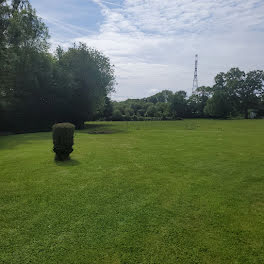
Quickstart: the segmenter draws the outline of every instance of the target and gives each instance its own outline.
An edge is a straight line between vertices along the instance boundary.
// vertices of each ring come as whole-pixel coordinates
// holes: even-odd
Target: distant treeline
[[[97,50],[90,48],[81,43],[70,48],[66,51],[59,46],[54,54],[49,54],[48,29],[31,6],[28,0],[17,0],[9,1],[1,0],[0,5],[0,131],[12,131],[16,132],[31,131],[37,131],[51,128],[54,123],[66,121],[74,123],[77,128],[83,126],[84,121],[91,120],[99,106],[104,104],[105,97],[114,90],[115,79],[113,66],[110,64],[110,60]]]
[[[104,107],[98,114],[98,119],[127,121],[132,120],[169,120],[185,118],[226,118],[241,117],[248,118],[250,113],[255,117],[259,117],[264,116],[264,75],[263,71],[257,70],[246,73],[236,68],[232,68],[226,73],[220,72],[215,78],[215,83],[212,87],[206,86],[199,87],[192,95],[188,97],[185,91],[178,91],[174,93],[168,89],[146,98],[140,99],[130,99],[120,102],[111,102],[107,99]]]

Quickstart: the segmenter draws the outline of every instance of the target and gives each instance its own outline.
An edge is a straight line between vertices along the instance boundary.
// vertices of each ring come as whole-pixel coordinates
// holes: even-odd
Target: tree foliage
[[[215,78],[215,85],[213,86],[213,90],[219,98],[221,92],[221,96],[225,98],[225,104],[229,105],[231,115],[235,115],[238,113],[243,114],[245,118],[248,118],[248,110],[252,108],[257,108],[264,90],[264,75],[263,71],[257,70],[251,71],[246,73],[238,68],[232,68],[226,73],[219,73]]]
[[[139,99],[131,99],[121,102],[114,102],[114,110],[117,109],[119,114],[119,120],[134,120],[136,115],[137,120],[166,120],[182,118],[204,118],[206,117],[221,118],[235,117],[241,115],[248,119],[249,109],[254,109],[260,115],[264,115],[264,75],[263,71],[257,70],[246,73],[236,68],[232,68],[226,73],[221,72],[215,76],[215,83],[212,87],[206,86],[199,87],[193,94],[188,97],[186,91],[178,91],[174,93],[171,91],[165,90],[147,98]],[[115,115],[115,120],[118,118]]]
[[[224,93],[220,91],[218,91],[214,93],[214,94],[207,102],[205,107],[204,108],[204,113],[209,116],[217,118],[226,118],[230,116],[231,116],[232,107],[229,101],[225,99],[227,98],[226,97]]]
[[[88,47],[84,44],[80,43],[79,46],[75,45],[66,52],[62,51],[61,48],[57,49],[56,59],[57,74],[55,80],[55,84],[59,89],[63,88],[62,92],[66,90],[69,96],[66,95],[67,98],[63,98],[62,104],[67,103],[67,110],[63,106],[60,112],[61,112],[63,117],[61,118],[71,120],[78,128],[81,127],[86,120],[91,120],[93,115],[95,112],[98,104],[105,99],[106,95],[114,91],[114,80],[115,82],[114,70],[108,58],[98,51]],[[67,82],[65,82],[65,74],[67,77]]]
[[[54,55],[49,53],[48,29],[33,9],[28,0],[17,0],[9,1],[1,0],[0,5],[0,80],[0,119],[3,129],[15,131],[36,130],[50,128],[54,122],[73,122],[78,129],[83,126],[84,121],[92,119],[98,106],[103,102],[104,98],[114,90],[115,81],[114,68],[110,63],[109,59],[100,52],[81,43],[72,47],[65,51],[59,46]]]

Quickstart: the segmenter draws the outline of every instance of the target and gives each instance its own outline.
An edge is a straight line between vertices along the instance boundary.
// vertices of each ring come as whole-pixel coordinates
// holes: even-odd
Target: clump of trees
[[[205,105],[209,97],[208,93],[209,87],[200,87],[194,95],[188,97],[186,91],[178,91],[174,93],[168,90],[164,90],[152,96],[146,98],[140,99],[129,99],[125,101],[119,102],[112,102],[112,114],[108,113],[108,116],[112,116],[112,120],[117,121],[127,121],[134,120],[132,121],[153,120],[168,120],[179,119],[187,117],[206,117],[206,115],[203,111]],[[102,120],[105,117],[101,116]]]
[[[260,70],[256,70],[246,73],[238,68],[232,68],[226,73],[219,73],[215,78],[215,84],[212,89],[212,95],[208,101],[205,108],[205,112],[209,115],[215,117],[224,117],[242,115],[248,119],[249,109],[253,109],[261,114],[263,110],[264,92],[264,72]]]
[[[256,70],[246,73],[237,68],[233,68],[225,73],[219,73],[215,78],[215,83],[212,87],[206,86],[199,87],[192,95],[188,97],[185,91],[178,91],[174,93],[168,90],[165,90],[150,97],[139,99],[130,99],[120,102],[112,102],[112,107],[108,107],[107,116],[107,120],[118,120],[122,121],[137,120],[168,120],[186,118],[209,118],[207,117],[218,118],[240,117],[249,118],[249,110],[253,110],[260,116],[264,115],[264,71]],[[103,120],[105,115],[101,115]]]
[[[50,54],[48,40],[49,36],[47,27],[37,15],[28,0],[14,0],[10,1],[2,0],[0,4],[0,115],[1,130],[16,131],[25,131],[46,129],[58,122],[72,122],[78,129],[84,125],[84,121],[92,119],[100,105],[104,104],[105,97],[114,90],[115,81],[114,68],[109,59],[100,52],[81,43],[70,48],[65,51],[59,46],[54,54]]]

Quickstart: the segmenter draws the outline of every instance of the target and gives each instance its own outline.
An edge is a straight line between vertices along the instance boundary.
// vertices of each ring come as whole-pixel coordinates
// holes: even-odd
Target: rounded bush
[[[53,125],[52,129],[53,133],[53,145],[54,143],[53,151],[56,153],[55,160],[63,161],[64,160],[68,160],[70,154],[73,150],[72,145],[73,147],[74,141],[73,142],[75,126],[73,124],[69,123],[58,123]]]

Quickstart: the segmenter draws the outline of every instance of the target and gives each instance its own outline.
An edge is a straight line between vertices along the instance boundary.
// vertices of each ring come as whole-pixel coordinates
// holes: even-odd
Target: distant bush
[[[56,153],[55,160],[63,161],[64,160],[68,160],[70,154],[73,150],[72,145],[73,147],[74,142],[73,140],[75,127],[73,124],[69,123],[59,123],[54,125],[53,125],[52,129],[53,133],[53,145],[54,143],[53,151]]]

